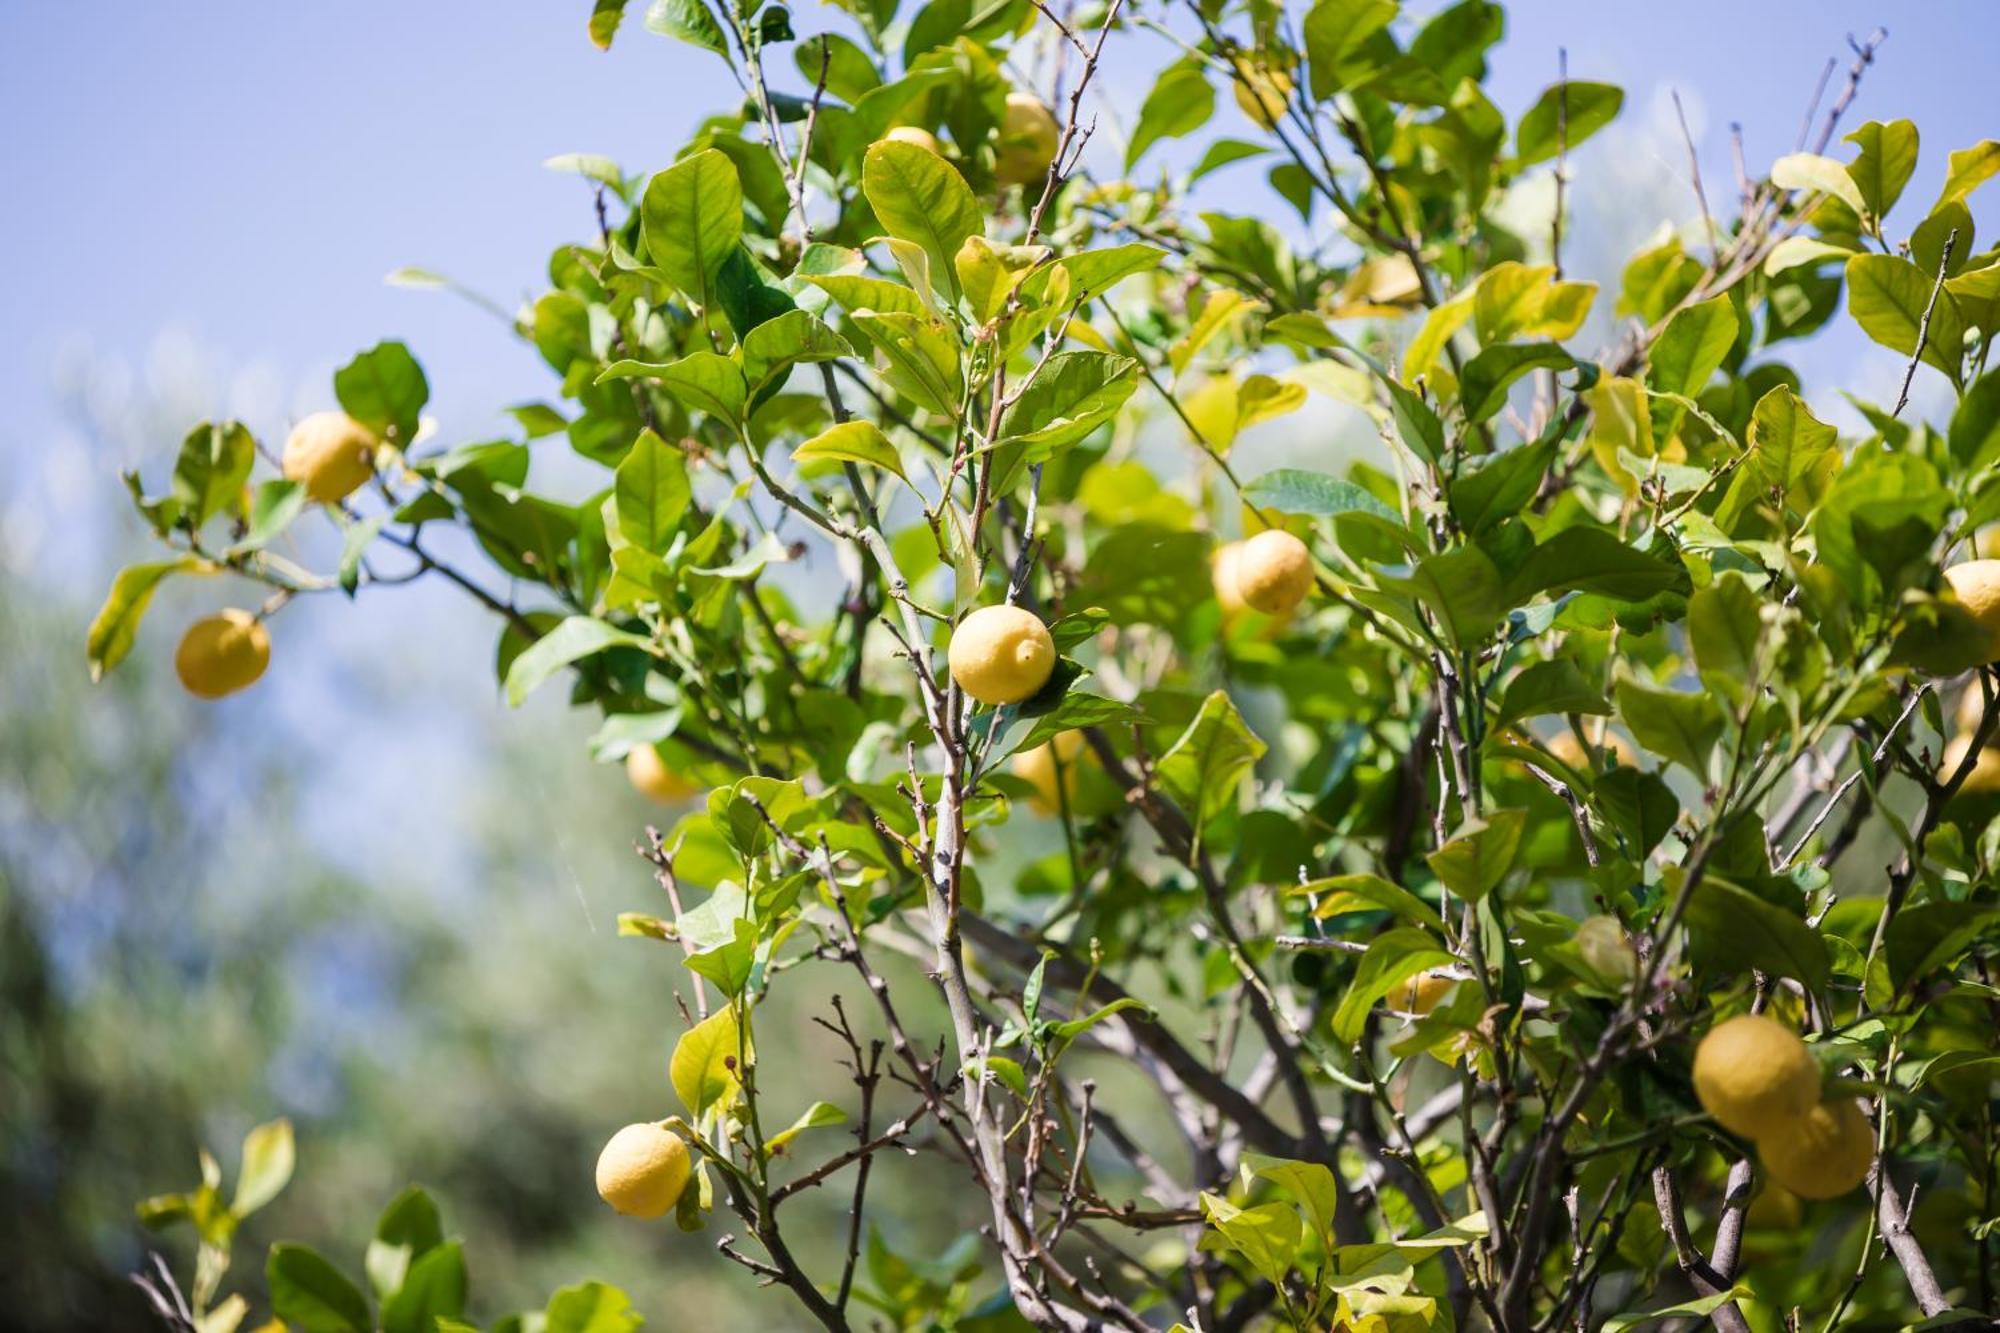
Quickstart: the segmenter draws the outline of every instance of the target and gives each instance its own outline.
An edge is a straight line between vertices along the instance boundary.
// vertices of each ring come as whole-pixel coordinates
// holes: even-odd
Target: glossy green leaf
[[[647,252],[653,262],[677,288],[703,306],[710,304],[718,270],[737,245],[743,225],[743,195],[737,167],[724,153],[708,147],[653,175],[641,200],[641,228]]]
[[[859,418],[833,426],[799,445],[793,452],[793,458],[801,463],[825,458],[864,464],[884,470],[907,481],[900,455],[891,441],[874,423]]]
[[[277,1317],[310,1333],[369,1333],[374,1328],[366,1298],[356,1286],[314,1250],[294,1243],[273,1245],[266,1266],[266,1280],[273,1312]]]
[[[1617,117],[1623,105],[1624,93],[1614,85],[1584,81],[1569,81],[1548,87],[1518,123],[1516,134],[1516,160],[1523,167],[1556,158],[1562,145],[1570,152]]]
[[[1950,291],[1936,291],[1937,274],[1925,272],[1908,260],[1894,255],[1866,254],[1852,257],[1846,265],[1850,313],[1865,333],[1876,342],[1906,357],[1915,354],[1927,307],[1931,317],[1920,360],[1942,371],[1956,384],[1960,383],[1964,325]]]
[[[957,296],[957,275],[952,261],[967,238],[984,232],[984,217],[967,183],[955,169],[927,149],[898,141],[882,141],[870,146],[863,161],[863,192],[890,236],[917,244],[929,258],[932,281],[954,301]]]

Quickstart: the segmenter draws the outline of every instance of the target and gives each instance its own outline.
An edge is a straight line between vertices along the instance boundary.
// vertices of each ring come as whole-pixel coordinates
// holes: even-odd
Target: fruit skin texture
[[[1841,1098],[1814,1106],[1796,1122],[1758,1141],[1759,1159],[1772,1180],[1805,1199],[1826,1200],[1845,1194],[1863,1182],[1873,1162],[1875,1145],[1873,1129],[1857,1101]]]
[[[924,149],[940,157],[944,156],[941,142],[929,131],[917,126],[898,126],[889,130],[885,136],[886,140],[910,144]]]
[[[1801,1039],[1780,1023],[1759,1015],[1743,1015],[1714,1026],[1697,1047],[1693,1069],[1694,1087],[1701,1105],[1715,1120],[1733,1132],[1761,1141],[1769,1135],[1786,1133],[1819,1102],[1821,1083],[1819,1068]]]
[[[374,473],[374,453],[378,440],[364,425],[342,412],[328,411],[309,415],[295,426],[283,447],[282,468],[285,478],[303,483],[310,499],[324,503],[337,503],[367,482]]]
[[[1945,568],[1944,576],[1959,601],[1985,631],[1988,640],[1983,660],[1990,663],[2000,661],[2000,559],[1978,559]]]
[[[663,804],[672,804],[684,800],[698,790],[695,785],[668,767],[656,748],[651,745],[636,745],[628,752],[626,763],[627,775],[633,787],[648,798]]]
[[[268,665],[270,653],[269,633],[248,611],[231,608],[197,622],[184,634],[175,656],[175,668],[181,682],[190,693],[205,699],[218,699],[248,687],[261,677]]]
[[[1629,984],[1636,977],[1638,959],[1617,917],[1597,914],[1580,922],[1574,939],[1585,962],[1604,978]]]
[[[1073,807],[1076,801],[1078,773],[1076,765],[1086,746],[1081,732],[1072,730],[1059,733],[1049,742],[1015,756],[1010,764],[1013,773],[1031,783],[1037,791],[1030,803],[1044,814],[1058,814],[1065,801]],[[1060,789],[1058,785],[1058,758],[1061,762]]]
[[[1267,615],[1287,616],[1301,604],[1314,584],[1310,553],[1303,542],[1284,530],[1270,529],[1246,540],[1232,562],[1235,586],[1243,603]]]
[[[1050,679],[1057,656],[1050,634],[1039,618],[1018,606],[993,605],[972,612],[954,630],[948,649],[949,672],[965,693],[983,704],[1000,705],[1019,702],[1033,696]]]
[[[691,1167],[687,1146],[679,1136],[658,1123],[639,1123],[626,1126],[615,1133],[601,1151],[594,1177],[599,1194],[620,1214],[645,1219],[659,1218],[673,1208],[688,1183]]]
[[[1405,980],[1392,989],[1388,998],[1390,1008],[1423,1017],[1435,1010],[1456,983],[1456,979],[1450,976],[1436,973],[1420,973]]]
[[[996,179],[1003,185],[1027,184],[1045,176],[1056,154],[1060,138],[1060,130],[1053,114],[1038,98],[1026,93],[1008,94],[1000,128],[995,170]]]

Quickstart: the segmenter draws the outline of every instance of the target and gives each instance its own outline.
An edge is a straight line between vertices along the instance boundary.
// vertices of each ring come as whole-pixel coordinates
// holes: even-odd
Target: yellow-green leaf
[[[856,419],[836,425],[806,441],[794,450],[793,459],[802,462],[825,459],[867,464],[890,472],[907,482],[901,459],[894,445],[876,425],[866,420]]]

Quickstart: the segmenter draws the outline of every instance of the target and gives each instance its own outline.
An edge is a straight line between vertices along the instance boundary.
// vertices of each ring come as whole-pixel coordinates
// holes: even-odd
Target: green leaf
[[[1717,368],[1722,364],[1738,334],[1739,320],[1729,296],[1723,295],[1683,309],[1672,316],[1652,349],[1647,370],[1647,385],[1657,392],[1697,397]]]
[[[619,646],[647,649],[650,641],[643,636],[619,629],[593,617],[574,615],[566,618],[551,631],[519,654],[507,669],[506,692],[510,705],[519,706],[530,693],[557,671],[579,660]]]
[[[267,1285],[274,1315],[311,1333],[367,1333],[374,1328],[365,1295],[322,1256],[306,1246],[282,1243],[272,1246],[266,1266]]]
[[[86,637],[86,652],[93,682],[118,665],[131,649],[139,625],[159,583],[170,575],[191,572],[213,572],[214,567],[196,556],[183,555],[173,560],[129,566],[119,572],[106,598],[90,624]]]
[[[1128,174],[1150,146],[1163,139],[1183,136],[1199,128],[1212,117],[1216,93],[1204,74],[1202,63],[1192,56],[1166,66],[1140,106],[1137,123],[1127,147],[1125,165]]]
[[[769,384],[782,383],[782,378],[795,364],[830,361],[853,354],[853,350],[841,336],[812,314],[802,310],[790,310],[757,325],[744,336],[741,348],[744,374],[753,395]]]
[[[1309,62],[1309,87],[1315,101],[1325,101],[1343,89],[1357,84],[1378,71],[1383,45],[1394,56],[1395,46],[1384,34],[1381,44],[1372,42],[1398,13],[1396,0],[1316,0],[1303,20],[1302,33]]]
[[[1477,537],[1518,514],[1536,495],[1560,449],[1561,439],[1553,437],[1478,459],[1473,465],[1464,467],[1446,483],[1450,509],[1463,528]]]
[[[954,301],[958,295],[954,258],[967,238],[984,232],[984,218],[969,186],[955,168],[923,147],[887,139],[869,146],[863,161],[863,193],[890,236],[919,245],[929,258],[932,281]]]
[[[1770,175],[1771,183],[1781,189],[1828,195],[1845,203],[1858,214],[1866,213],[1867,207],[1860,186],[1844,165],[1833,159],[1815,153],[1799,152],[1780,157],[1773,165]]]
[[[1323,1163],[1286,1160],[1246,1152],[1242,1165],[1258,1178],[1275,1184],[1284,1190],[1306,1210],[1323,1245],[1331,1246],[1339,1195],[1338,1184],[1331,1170]]]
[[[177,456],[170,493],[184,504],[188,523],[198,530],[216,513],[237,509],[241,502],[242,492],[256,457],[256,442],[249,430],[239,422],[204,423],[195,427],[185,438]]]
[[[361,561],[367,547],[379,533],[390,517],[385,514],[376,514],[344,526],[342,548],[337,568],[338,584],[351,597],[357,588],[361,571]]]
[[[448,1242],[427,1250],[410,1265],[405,1278],[393,1295],[383,1301],[381,1313],[381,1333],[434,1333],[440,1319],[455,1318],[463,1313],[467,1294],[467,1270],[462,1248],[458,1242]]]
[[[1876,219],[1884,217],[1896,203],[1914,171],[1918,159],[1919,137],[1917,128],[1911,121],[1901,119],[1891,122],[1869,121],[1846,136],[1844,141],[1858,145],[1860,154],[1845,168],[1856,187],[1863,205],[1861,212]]]
[[[1188,814],[1197,827],[1234,802],[1241,781],[1268,747],[1252,732],[1225,691],[1216,690],[1207,697],[1191,723],[1158,762],[1155,775],[1160,785]]]
[[[1216,1195],[1205,1191],[1199,1196],[1202,1207],[1222,1244],[1240,1254],[1261,1277],[1275,1285],[1284,1283],[1296,1262],[1303,1231],[1301,1217],[1289,1204],[1273,1203],[1243,1209]],[[1208,1248],[1209,1238],[1204,1237],[1204,1248]]]
[[[1057,1040],[1070,1041],[1119,1013],[1135,1009],[1143,1011],[1149,1016],[1153,1013],[1144,1002],[1132,996],[1123,996],[1083,1016],[1052,1024],[1048,1030]]]
[[[1313,471],[1284,468],[1263,473],[1244,487],[1243,498],[1247,503],[1285,513],[1327,516],[1353,512],[1366,513],[1385,520],[1399,529],[1404,526],[1402,516],[1358,484]]]
[[[1531,664],[1514,677],[1503,694],[1493,726],[1495,732],[1523,719],[1540,715],[1576,713],[1600,716],[1609,715],[1612,710],[1601,689],[1590,682],[1573,662],[1566,658],[1555,658]]]
[[[1952,201],[1962,199],[1987,180],[2000,171],[2000,141],[1987,139],[1965,149],[1953,151],[1949,156],[1947,177],[1933,210]]]
[[[1688,602],[1687,633],[1703,683],[1716,693],[1737,703],[1759,678],[1763,624],[1761,616],[1761,600],[1741,573],[1732,571],[1722,574],[1713,584],[1695,592]]]
[[[808,1129],[844,1124],[847,1120],[847,1113],[841,1108],[826,1101],[816,1101],[789,1126],[768,1138],[764,1146],[767,1155],[775,1154],[793,1139]]]
[[[891,441],[873,422],[857,418],[834,426],[804,442],[793,451],[793,459],[800,462],[826,459],[865,464],[884,470],[908,482],[900,455]]]
[[[635,547],[652,554],[662,554],[668,549],[692,499],[684,454],[650,429],[645,429],[613,474],[619,535]]]
[[[1830,961],[1824,941],[1799,915],[1711,874],[1696,888],[1684,914],[1696,957],[1712,970],[1746,976],[1752,969],[1797,980],[1812,991],[1823,991],[1829,979]]]
[[[409,1186],[384,1209],[366,1251],[363,1266],[378,1300],[384,1300],[402,1286],[414,1260],[443,1243],[442,1219],[432,1198],[421,1187]]]
[[[651,0],[643,22],[648,30],[712,52],[732,63],[726,38],[703,0]]]
[[[576,175],[605,186],[615,192],[623,190],[623,175],[615,160],[602,155],[583,153],[563,153],[546,158],[542,164],[545,169]]]
[[[1655,754],[1685,766],[1699,778],[1706,778],[1710,757],[1722,735],[1724,717],[1721,708],[1710,695],[1681,693],[1659,690],[1630,679],[1619,680],[1613,688],[1619,714],[1641,746]]]
[[[1392,380],[1386,380],[1383,385],[1390,398],[1392,416],[1402,442],[1423,461],[1435,463],[1442,457],[1444,450],[1444,433],[1442,424],[1435,412],[1417,393]]]
[[[1956,960],[1982,938],[1990,937],[2000,925],[2000,910],[1974,902],[1936,900],[1905,907],[1892,919],[1886,931],[1884,951],[1889,972],[1899,990],[1908,988],[1955,964]]]
[[[1106,292],[1125,278],[1156,269],[1167,257],[1166,252],[1153,246],[1139,243],[1128,243],[1105,248],[1084,251],[1055,260],[1050,267],[1064,270],[1069,274],[1072,299],[1079,302]]]
[[[1951,456],[1969,470],[1977,469],[2000,457],[2000,369],[1983,374],[1966,392],[1954,412],[1949,426],[1948,443]]]
[[[1732,1286],[1730,1290],[1713,1295],[1705,1296],[1647,1312],[1632,1312],[1617,1314],[1606,1320],[1599,1333],[1625,1333],[1629,1329],[1642,1324],[1675,1317],[1703,1318],[1729,1302],[1751,1298],[1754,1294],[1748,1287]]]
[[[1938,290],[1934,307],[1930,303],[1936,284],[1936,273],[1926,273],[1908,260],[1894,255],[1866,254],[1852,257],[1846,265],[1850,313],[1865,333],[1876,342],[1907,357],[1914,354],[1926,307],[1931,308],[1931,318],[1921,360],[1946,374],[1956,386],[1961,384],[1961,367],[1965,328],[1951,292]]]
[[[1576,334],[1591,309],[1597,289],[1595,283],[1558,281],[1555,266],[1528,266],[1509,260],[1492,266],[1473,289],[1473,314],[1476,334],[1483,345],[1493,345],[1520,337],[1562,340]]]
[[[1608,530],[1595,527],[1567,527],[1533,549],[1508,581],[1506,598],[1515,607],[1538,595],[1557,596],[1567,592],[1587,592],[1627,602],[1640,602],[1683,584],[1688,576],[1682,567],[1625,544]]]
[[[743,224],[743,196],[737,168],[727,155],[710,147],[689,156],[651,177],[641,201],[641,230],[648,256],[678,289],[707,308],[722,263],[736,248]]]
[[[1493,890],[1512,868],[1526,823],[1527,811],[1518,809],[1492,811],[1483,821],[1469,821],[1460,832],[1427,857],[1427,864],[1450,891],[1465,901],[1477,902]]]
[[[622,359],[605,368],[598,376],[598,382],[620,378],[644,378],[656,381],[664,390],[687,408],[714,416],[736,428],[741,426],[750,391],[742,370],[732,358],[707,350],[699,350],[673,363],[657,364]]]
[[[1025,461],[1038,461],[1080,441],[1115,415],[1138,386],[1138,364],[1130,358],[1112,353],[1085,350],[1060,352],[1050,356],[1001,418],[999,445],[1025,445]]]
[[[295,1162],[295,1146],[292,1126],[289,1120],[281,1118],[255,1127],[247,1134],[242,1147],[242,1159],[231,1209],[239,1218],[253,1213],[271,1201],[291,1179]]]
[[[884,374],[894,388],[927,409],[947,418],[956,415],[961,385],[958,342],[945,324],[922,314],[856,311],[851,316],[889,362]]]
[[[702,949],[686,958],[685,965],[692,971],[712,981],[725,996],[732,999],[742,992],[753,970],[757,945],[757,932],[753,923],[739,916],[729,923],[731,934],[727,940]]]
[[[1376,909],[1386,910],[1406,920],[1443,932],[1446,925],[1438,912],[1422,899],[1401,886],[1374,874],[1356,873],[1314,880],[1288,888],[1287,895],[1312,897],[1315,901],[1314,916],[1322,920],[1352,912]]]
[[[407,448],[416,435],[422,408],[428,403],[430,390],[423,370],[404,343],[383,340],[335,372],[334,390],[344,412],[399,448]]]
[[[1525,167],[1555,158],[1566,135],[1567,150],[1573,153],[1579,144],[1615,119],[1622,108],[1624,94],[1618,87],[1603,83],[1572,81],[1549,86],[1518,123],[1516,134],[1516,156],[1519,166]]]
[[[1504,344],[1486,348],[1465,365],[1460,385],[1461,403],[1469,421],[1478,422],[1493,416],[1505,405],[1509,388],[1524,376],[1538,369],[1567,370],[1575,364],[1574,358],[1555,343],[1533,342],[1518,344]]]
[[[253,493],[247,529],[244,536],[227,548],[226,555],[232,557],[260,550],[281,533],[304,508],[308,498],[302,483],[279,479],[262,482]]]
[[[740,1086],[739,1061],[748,1052],[739,1047],[739,1029],[734,1006],[724,1006],[679,1037],[670,1060],[670,1080],[692,1118],[698,1119],[712,1107],[733,1103]]]
[[[644,1322],[642,1317],[632,1310],[629,1297],[619,1289],[600,1282],[589,1282],[559,1290],[550,1300],[545,1310],[542,1333],[634,1333]]]
[[[628,0],[594,0],[587,26],[588,35],[592,43],[601,50],[610,50],[615,34],[622,21]]]
[[[1343,1043],[1353,1043],[1361,1034],[1369,1012],[1398,985],[1417,973],[1458,961],[1431,934],[1414,928],[1401,928],[1382,933],[1371,942],[1335,1012],[1332,1022],[1333,1034]]]

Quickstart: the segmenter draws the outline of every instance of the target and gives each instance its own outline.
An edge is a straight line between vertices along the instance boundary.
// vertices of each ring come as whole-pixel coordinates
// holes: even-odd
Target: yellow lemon
[[[1427,972],[1410,977],[1393,988],[1388,998],[1390,1007],[1395,1010],[1420,1016],[1427,1015],[1437,1008],[1456,983],[1456,978],[1441,973]]]
[[[1064,803],[1075,806],[1078,772],[1076,765],[1086,746],[1081,732],[1072,730],[1059,733],[1052,741],[1016,755],[1011,762],[1011,771],[1035,786],[1036,794],[1031,803],[1036,809],[1049,814],[1059,813]],[[1058,760],[1061,770],[1059,787]]]
[[[929,131],[917,126],[904,125],[891,128],[885,136],[885,140],[906,143],[922,148],[940,157],[944,156],[941,142]]]
[[[295,426],[286,442],[281,460],[284,477],[303,484],[310,499],[325,503],[337,503],[364,484],[374,474],[375,435],[354,418],[335,410],[308,415]]]
[[[1746,1223],[1753,1228],[1777,1230],[1789,1230],[1798,1226],[1804,1216],[1800,1198],[1787,1188],[1775,1183],[1769,1183],[1757,1193],[1748,1206],[1745,1216]]]
[[[1055,157],[1060,139],[1060,129],[1052,112],[1035,95],[1017,92],[1008,95],[1000,128],[995,168],[996,179],[1003,185],[1027,184],[1043,179]]]
[[[2000,559],[1977,559],[1948,567],[1943,574],[1958,600],[1984,630],[1988,640],[1984,660],[1988,662],[2000,661]]]
[[[1574,769],[1587,774],[1593,769],[1582,743],[1572,730],[1564,730],[1551,739],[1546,746],[1551,755]],[[1594,743],[1607,764],[1614,760],[1622,766],[1637,767],[1639,753],[1635,746],[1620,733],[1607,731],[1601,741]]]
[[[1590,968],[1606,979],[1629,984],[1637,975],[1637,955],[1619,920],[1611,915],[1595,915],[1578,924],[1575,941],[1584,960]]]
[[[648,744],[633,746],[626,758],[627,775],[633,787],[647,797],[663,804],[677,803],[694,794],[700,788],[669,768],[655,746]]]
[[[1814,1105],[1804,1115],[1758,1140],[1758,1155],[1770,1178],[1804,1199],[1825,1200],[1843,1195],[1863,1182],[1873,1161],[1875,1145],[1873,1130],[1858,1102],[1849,1097]]]
[[[1034,695],[1047,682],[1055,666],[1056,654],[1051,636],[1039,618],[1024,609],[1008,605],[994,605],[978,609],[963,619],[952,634],[947,652],[951,675],[965,693],[979,702],[994,705],[1017,703]]]
[[[175,654],[175,669],[185,689],[203,699],[217,699],[248,687],[262,676],[269,662],[270,648],[267,630],[249,611],[229,609],[198,621],[186,631]]]
[[[1310,553],[1302,540],[1280,529],[1270,529],[1245,540],[1229,566],[1238,595],[1243,603],[1267,615],[1287,616],[1301,604],[1313,586],[1313,573]]]
[[[1295,85],[1290,69],[1268,64],[1245,65],[1240,71],[1241,77],[1231,79],[1235,100],[1246,116],[1263,129],[1271,129],[1283,117]]]
[[[1959,790],[1963,794],[1980,794],[2000,791],[2000,749],[1988,747],[1980,751],[1971,770]],[[1937,776],[1940,781],[1948,779],[1963,761],[1971,743],[1971,736],[1961,735],[1950,742],[1945,749]]]
[[[660,1123],[639,1123],[626,1126],[615,1133],[602,1150],[595,1169],[596,1188],[602,1197],[620,1214],[645,1219],[659,1218],[673,1208],[688,1183],[691,1168],[688,1148],[682,1139]]]
[[[1802,1040],[1783,1024],[1759,1015],[1742,1015],[1714,1026],[1698,1045],[1693,1066],[1694,1087],[1701,1105],[1717,1122],[1735,1132],[1758,1140],[1796,1122],[1818,1103],[1821,1083],[1819,1069]]]
[[[1225,617],[1232,619],[1248,609],[1237,584],[1237,570],[1243,546],[1242,541],[1224,543],[1211,553],[1211,572],[1214,595]]]

